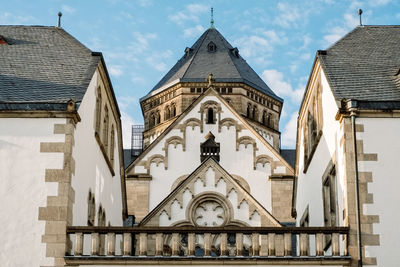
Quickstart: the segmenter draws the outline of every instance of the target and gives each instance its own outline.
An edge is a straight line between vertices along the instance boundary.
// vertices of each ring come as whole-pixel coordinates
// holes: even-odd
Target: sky
[[[280,122],[280,130],[282,134],[282,148],[294,148],[296,139],[296,121],[299,107],[317,50],[326,49],[359,24],[357,9],[363,9],[362,21],[363,25],[398,25],[400,21],[400,0],[356,0],[352,1],[316,0],[291,1],[255,0],[212,0],[195,1],[173,0],[98,0],[94,1],[70,0],[0,0],[0,25],[35,25],[56,26],[60,10],[63,14],[61,24],[63,28],[91,50],[102,52],[108,69],[121,112],[124,148],[130,148],[131,124],[143,124],[143,118],[139,103],[139,99],[148,93],[153,87],[183,55],[185,47],[190,47],[210,25],[210,7],[214,8],[214,25],[234,47],[238,47],[240,54],[276,94],[285,100]]]

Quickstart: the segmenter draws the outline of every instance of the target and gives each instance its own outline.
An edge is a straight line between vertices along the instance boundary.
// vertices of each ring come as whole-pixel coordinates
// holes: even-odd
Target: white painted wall
[[[310,226],[324,226],[323,204],[322,191],[323,175],[328,166],[331,159],[336,156],[337,160],[337,173],[336,182],[337,180],[336,192],[337,192],[339,224],[343,226],[343,201],[345,189],[344,190],[342,156],[343,152],[340,146],[340,140],[343,135],[339,122],[334,119],[337,112],[338,108],[323,71],[321,68],[322,103],[323,121],[322,130],[323,134],[319,142],[310,164],[306,173],[303,172],[304,168],[304,140],[303,131],[301,128],[299,159],[298,182],[296,205],[297,215],[297,225],[299,225],[305,210],[309,206],[309,220]]]
[[[220,142],[220,164],[229,174],[241,176],[248,182],[252,196],[264,206],[267,210],[271,210],[271,182],[267,179],[271,174],[271,168],[268,163],[263,167],[259,163],[255,171],[253,168],[253,145],[248,145],[246,149],[244,145],[240,145],[239,151],[236,151],[236,130],[234,125],[228,129],[225,125],[218,133],[218,122],[215,124],[204,124],[202,134],[199,127],[186,127],[186,151],[183,151],[182,146],[178,145],[175,149],[173,145],[168,146],[168,168],[166,171],[163,163],[157,165],[152,163],[150,169],[151,180],[149,197],[150,201],[149,208],[150,211],[160,203],[170,192],[171,186],[178,177],[192,173],[200,164],[200,142],[205,142],[205,136],[210,131],[214,134],[216,142]],[[192,118],[200,119],[201,114],[199,112],[201,103],[211,100],[221,103],[222,108],[221,119],[227,118],[231,118],[242,124],[239,120],[216,96],[208,95],[203,98],[183,119],[180,124],[184,123],[187,119]],[[176,136],[183,137],[183,133],[175,127],[159,142],[155,145],[152,149],[143,159],[144,162],[153,155],[158,154],[165,155],[164,146],[166,141],[169,137]],[[242,129],[238,137],[249,136],[256,140],[258,150],[255,156],[265,154],[277,161],[278,159],[265,144],[257,136],[247,129]],[[135,166],[133,172],[138,173],[144,173],[147,171],[141,166]],[[276,172],[286,172],[285,168],[277,168]]]
[[[366,257],[377,257],[378,266],[398,266],[398,261],[395,256],[398,252],[398,242],[400,239],[400,233],[398,223],[400,219],[400,215],[398,211],[398,205],[400,202],[400,197],[399,190],[400,186],[399,171],[399,164],[400,144],[399,140],[400,124],[400,118],[357,118],[355,123],[364,125],[364,132],[357,133],[357,140],[362,140],[364,145],[364,153],[377,153],[378,157],[378,161],[362,162],[358,164],[360,172],[372,172],[373,182],[368,184],[368,193],[373,193],[373,204],[364,204],[362,208],[365,214],[374,215],[379,215],[379,223],[373,225],[373,234],[379,234],[380,246],[370,246],[366,248]]]
[[[0,200],[1,204],[0,213],[0,234],[1,238],[0,255],[1,266],[48,266],[53,264],[54,259],[45,257],[46,245],[41,240],[45,227],[45,222],[38,220],[39,207],[45,207],[47,196],[57,195],[57,183],[45,183],[45,168],[58,169],[63,169],[63,153],[40,153],[40,142],[65,142],[64,134],[54,134],[54,124],[65,124],[67,119],[39,118],[0,118]]]
[[[112,176],[104,157],[95,138],[95,128],[96,84],[98,77],[98,71],[96,71],[88,87],[78,111],[82,121],[77,124],[75,134],[75,144],[73,148],[73,156],[75,160],[75,174],[72,179],[72,185],[75,191],[75,202],[73,208],[73,225],[87,225],[88,208],[87,203],[89,188],[95,194],[96,208],[96,212],[95,225],[97,225],[97,215],[100,204],[106,211],[106,223],[109,223],[113,226],[122,226],[122,207],[121,188],[120,169],[119,148],[117,139],[118,135],[115,131],[114,170],[116,176]],[[112,115],[109,120],[112,121]],[[118,128],[114,126],[116,131]]]

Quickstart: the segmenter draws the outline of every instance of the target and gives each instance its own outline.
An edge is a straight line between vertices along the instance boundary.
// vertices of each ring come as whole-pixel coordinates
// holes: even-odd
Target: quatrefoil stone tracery
[[[207,226],[211,227],[220,226],[224,224],[225,218],[225,209],[218,202],[214,201],[210,200],[212,201],[207,201],[203,202],[200,204],[195,208],[194,217],[195,224],[199,226]]]

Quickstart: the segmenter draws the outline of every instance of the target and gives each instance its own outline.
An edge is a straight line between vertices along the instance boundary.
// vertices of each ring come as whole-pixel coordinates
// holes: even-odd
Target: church
[[[298,114],[296,148],[281,150],[279,122],[284,102],[247,63],[239,51],[212,24],[191,47],[186,47],[181,58],[140,101],[145,126],[139,137],[143,150],[125,152],[122,147],[121,115],[102,53],[91,51],[60,27],[28,26],[0,26],[0,169],[2,204],[0,220],[2,241],[0,257],[3,266],[93,266],[189,265],[342,266],[396,266],[397,230],[397,214],[394,205],[398,203],[397,156],[400,149],[397,134],[400,130],[400,26],[358,26],[329,48],[317,51]]]

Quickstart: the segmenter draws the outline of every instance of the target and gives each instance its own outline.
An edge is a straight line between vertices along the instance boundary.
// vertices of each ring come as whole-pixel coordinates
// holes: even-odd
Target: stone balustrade
[[[344,227],[203,227],[68,227],[67,232],[72,243],[72,249],[65,254],[66,262],[83,264],[87,261],[110,260],[114,259],[124,264],[128,262],[134,266],[136,261],[140,262],[154,260],[158,262],[165,260],[209,260],[237,259],[242,260],[252,258],[262,260],[267,262],[279,259],[291,260],[312,261],[318,262],[323,259],[325,264],[330,261],[324,261],[329,258],[333,264],[342,263],[349,260],[347,249],[347,237],[349,229]]]

